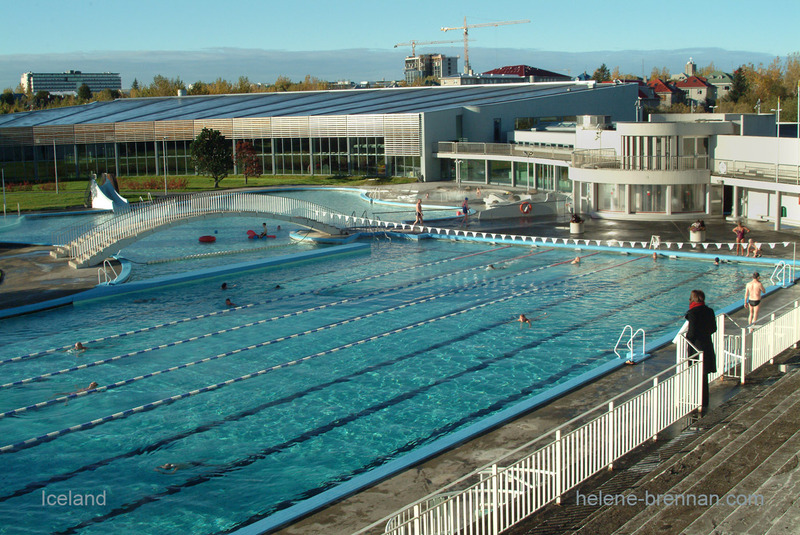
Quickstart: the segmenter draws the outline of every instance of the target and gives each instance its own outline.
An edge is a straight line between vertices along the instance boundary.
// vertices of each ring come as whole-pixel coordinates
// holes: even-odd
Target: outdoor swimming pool
[[[679,327],[690,289],[703,287],[713,308],[738,300],[750,267],[683,260],[653,260],[648,256],[586,253],[580,265],[570,265],[574,250],[436,241],[406,242],[374,240],[365,251],[186,283],[1,321],[0,460],[4,483],[0,503],[0,533],[13,533],[22,525],[33,532],[100,533],[135,531],[145,533],[221,532],[267,517],[547,390],[616,357],[610,352],[624,324],[647,328],[649,339]],[[74,507],[42,505],[44,500],[69,493],[104,497],[105,505]],[[85,387],[95,380],[101,389],[67,401],[57,395]],[[513,321],[521,311],[534,321],[529,329]],[[90,348],[79,354],[66,349],[80,339]],[[174,473],[158,473],[155,468],[168,462],[179,466]],[[225,296],[243,308],[226,309]],[[235,287],[220,291],[223,279]]]

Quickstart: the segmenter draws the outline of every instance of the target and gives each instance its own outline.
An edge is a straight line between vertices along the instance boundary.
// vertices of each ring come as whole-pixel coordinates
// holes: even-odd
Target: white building
[[[73,69],[62,73],[41,73],[27,72],[22,74],[20,83],[24,92],[36,93],[40,91],[46,91],[52,94],[76,93],[79,88],[85,83],[93,93],[107,89],[120,91],[122,86],[120,74],[107,72],[101,73],[84,73]]]

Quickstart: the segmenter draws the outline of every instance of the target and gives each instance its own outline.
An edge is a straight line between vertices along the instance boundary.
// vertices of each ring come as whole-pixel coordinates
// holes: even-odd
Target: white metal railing
[[[361,530],[356,534],[375,533],[383,525],[385,533],[393,535],[413,535],[470,533],[476,535],[497,534],[549,503],[558,500],[566,492],[599,471],[612,466],[615,460],[640,445],[697,408],[700,402],[701,366],[684,365],[682,369],[675,365],[619,395],[511,452],[506,457],[481,468],[394,514]],[[499,464],[506,460],[510,463],[505,466]]]
[[[614,152],[609,152],[609,149],[586,149],[574,151],[572,155],[572,167],[577,168],[602,169],[613,169],[631,171],[671,171],[702,170],[709,169],[709,160],[707,155],[664,156],[654,155],[618,155]]]
[[[586,412],[437,491],[358,531],[356,535],[382,532],[389,535],[439,535],[463,533],[478,535],[496,535],[551,502],[558,502],[563,494],[602,469],[612,466],[614,461],[680,420],[700,406],[703,353],[680,334],[676,338],[676,364],[610,400]],[[743,328],[739,334],[725,335],[725,314],[716,318],[718,329],[714,337],[717,357],[717,372],[708,376],[710,382],[723,374],[740,378],[772,359],[800,339],[800,301],[796,301],[779,316],[772,315],[769,321],[752,331]]]
[[[463,154],[510,156],[522,158],[537,158],[568,161],[571,159],[572,149],[568,147],[547,147],[531,145],[517,144],[465,142],[437,142],[435,149],[438,153]]]
[[[106,284],[116,279],[118,274],[111,263],[107,258],[103,263],[103,264],[98,270],[98,284]],[[109,270],[113,273],[114,277],[110,277],[108,272]]]
[[[641,333],[641,356],[645,356],[646,338],[646,332],[640,328],[634,332],[632,325],[626,325],[623,329],[617,342],[614,348],[614,352],[618,358],[624,358],[628,361],[633,361],[635,355],[634,348],[636,336]],[[625,358],[619,353],[620,345],[625,337],[627,332],[629,335],[625,344],[627,351]]]
[[[800,165],[781,164],[776,167],[775,163],[743,161],[726,159],[720,159],[714,158],[712,167],[714,175],[768,182],[775,182],[791,184],[800,184]]]
[[[161,202],[136,207],[98,225],[89,225],[88,229],[72,229],[72,233],[81,233],[66,244],[67,255],[81,262],[85,261],[108,247],[121,240],[175,221],[206,214],[230,212],[246,212],[269,213],[280,216],[304,220],[334,227],[348,221],[355,221],[367,222],[366,218],[348,217],[316,204],[305,201],[289,198],[243,193],[212,193],[188,195],[167,198]]]

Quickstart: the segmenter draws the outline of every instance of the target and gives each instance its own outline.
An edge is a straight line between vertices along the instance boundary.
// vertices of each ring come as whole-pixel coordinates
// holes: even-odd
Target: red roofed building
[[[505,75],[518,76],[527,79],[524,81],[535,82],[554,82],[569,81],[573,79],[568,76],[542,69],[532,67],[525,65],[516,65],[512,66],[505,66],[485,72],[484,75]]]
[[[680,102],[684,100],[684,92],[676,87],[675,84],[658,79],[653,79],[646,84],[648,85],[660,99],[660,104],[667,107]]]
[[[705,78],[696,75],[692,75],[683,80],[676,82],[674,85],[684,93],[686,101],[691,105],[702,105],[706,106],[710,102],[715,100],[716,96],[715,87],[707,82]]]

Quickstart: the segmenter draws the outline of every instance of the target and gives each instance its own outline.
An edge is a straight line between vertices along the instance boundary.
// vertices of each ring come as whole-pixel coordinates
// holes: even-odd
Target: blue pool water
[[[565,382],[614,358],[612,350],[623,325],[645,328],[650,339],[678,328],[692,288],[704,289],[713,308],[738,300],[749,267],[682,260],[653,260],[648,256],[587,253],[580,265],[570,265],[574,250],[435,241],[407,242],[375,241],[363,252],[277,266],[224,278],[213,278],[2,320],[0,371],[0,446],[17,445],[0,452],[0,533],[17,533],[22,525],[30,533],[215,533],[266,517]],[[105,506],[43,506],[43,500],[71,492],[105,496]],[[109,389],[66,401],[58,397],[94,382]],[[181,465],[175,473],[159,473],[154,468],[169,462]],[[66,349],[80,339],[90,348],[79,354]],[[525,329],[513,320],[522,312],[534,321]],[[244,308],[225,309],[225,296]],[[223,280],[235,286],[226,292],[219,288]],[[57,431],[51,439],[35,438]],[[40,402],[41,408],[20,411]]]

